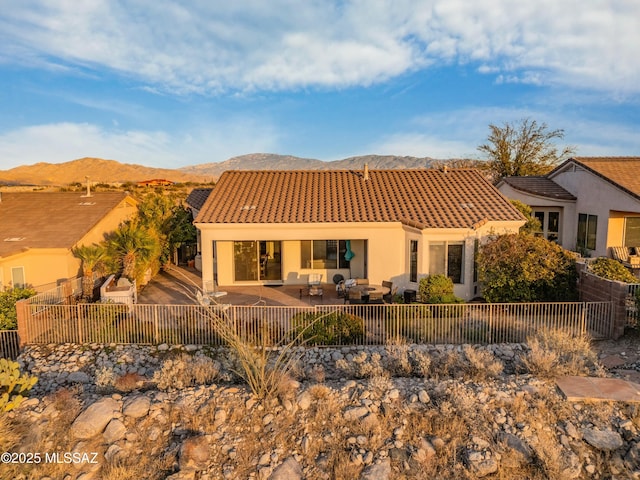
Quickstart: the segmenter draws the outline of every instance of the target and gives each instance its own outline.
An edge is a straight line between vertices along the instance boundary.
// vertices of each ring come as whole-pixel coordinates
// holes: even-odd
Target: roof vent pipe
[[[365,163],[364,166],[364,171],[363,178],[365,181],[369,180],[369,170],[368,163]]]

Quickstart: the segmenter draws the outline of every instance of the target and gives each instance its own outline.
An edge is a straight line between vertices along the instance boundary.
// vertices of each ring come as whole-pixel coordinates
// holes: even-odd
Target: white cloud
[[[0,168],[8,169],[16,166],[41,162],[58,163],[84,157],[93,157],[117,160],[121,162],[168,168],[178,168],[182,166],[225,160],[230,157],[251,152],[268,152],[277,150],[278,135],[269,125],[245,120],[231,120],[221,124],[211,124],[203,125],[193,131],[171,134],[161,131],[131,131],[109,130],[87,123],[61,123],[32,126],[18,129],[0,135],[0,156],[3,160]]]
[[[78,2],[69,0],[23,0],[0,12],[0,61],[55,68],[90,70],[105,67],[148,84],[149,88],[179,92],[217,93],[225,91],[302,88],[309,86],[338,87],[372,84],[408,72],[443,63],[472,63],[480,72],[501,75],[503,80],[558,84],[618,93],[640,92],[640,68],[636,49],[640,42],[640,2],[630,0],[585,2],[578,0],[538,0],[530,3],[519,0],[398,0],[304,1],[285,0],[232,2],[226,1],[194,1],[185,6],[166,0],[143,0]]]

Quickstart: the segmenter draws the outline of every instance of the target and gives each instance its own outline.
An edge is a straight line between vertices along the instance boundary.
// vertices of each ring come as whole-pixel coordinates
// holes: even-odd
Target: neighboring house
[[[136,182],[138,186],[170,186],[174,184],[174,182],[169,180],[163,179],[153,179],[149,180]]]
[[[556,241],[565,248],[594,256],[608,256],[609,247],[624,246],[640,246],[640,168],[640,157],[578,157],[567,160],[544,177],[506,177],[499,182],[498,189],[508,198],[518,200],[532,207],[534,215],[541,220],[543,228],[542,235],[551,240]]]
[[[372,284],[388,280],[401,288],[417,288],[419,279],[428,274],[445,273],[454,280],[456,294],[468,300],[478,293],[474,270],[474,256],[477,243],[491,233],[515,232],[524,222],[523,217],[478,171],[470,169],[416,170],[367,170],[362,171],[329,170],[323,171],[225,171],[193,222],[201,233],[203,283],[215,280],[221,285],[262,284],[306,284],[310,274],[321,274],[324,282],[331,282],[335,276],[369,278]]]
[[[124,221],[134,216],[137,211],[136,201],[126,193],[102,192],[87,194],[62,192],[1,192],[0,197],[0,288],[22,285],[30,285],[41,289],[53,287],[59,281],[80,276],[81,263],[70,250],[76,246],[93,244],[104,240],[105,235],[115,230]]]
[[[214,188],[194,188],[189,194],[186,199],[185,202],[190,209],[194,219],[196,219],[199,213],[213,189]],[[202,271],[201,241],[201,236],[199,228],[197,231],[197,237],[196,254],[194,260],[194,266],[198,271]]]

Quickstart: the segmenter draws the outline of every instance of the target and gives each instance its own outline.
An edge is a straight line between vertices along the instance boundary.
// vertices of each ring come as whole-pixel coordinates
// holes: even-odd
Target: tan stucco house
[[[105,235],[115,230],[122,222],[135,216],[137,209],[136,201],[126,193],[114,192],[98,192],[87,194],[66,192],[0,192],[0,288],[29,284],[39,290],[45,290],[53,287],[62,280],[74,278],[80,275],[81,262],[72,253],[71,249],[76,246],[93,244],[104,240]]]
[[[477,171],[472,169],[370,170],[363,171],[343,170],[313,171],[228,171],[223,174],[204,204],[194,222],[200,232],[203,282],[217,281],[219,285],[266,284],[306,284],[310,274],[321,274],[324,282],[331,282],[336,274],[346,278],[368,278],[373,284],[391,280],[399,288],[416,288],[421,277],[428,274],[445,273],[454,280],[457,295],[469,300],[478,293],[474,270],[474,253],[478,242],[491,233],[515,232],[525,222],[518,211]]]
[[[608,256],[610,247],[624,246],[631,247],[640,246],[640,173],[640,157],[575,157],[567,160],[544,177],[506,177],[499,182],[498,189],[509,198],[518,200],[532,207],[534,215],[541,221],[543,231],[539,233],[550,240],[556,241],[565,248],[593,256]]]

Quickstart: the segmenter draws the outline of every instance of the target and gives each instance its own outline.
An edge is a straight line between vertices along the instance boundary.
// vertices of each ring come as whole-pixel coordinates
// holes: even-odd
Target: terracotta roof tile
[[[523,176],[519,177],[506,177],[501,180],[516,189],[525,192],[545,197],[566,200],[576,200],[576,197],[552,180],[544,176]]]
[[[124,192],[94,192],[91,197],[84,197],[82,193],[58,192],[1,192],[0,197],[0,257],[5,257],[30,248],[71,248],[101,220],[109,212],[115,208],[129,196]]]
[[[485,220],[517,221],[523,219],[511,205],[476,169],[450,169],[446,172],[433,169],[416,170],[370,170],[368,180],[364,180],[362,171],[348,170],[312,171],[228,171],[223,174],[196,219],[196,223],[286,223],[341,222],[408,222],[428,228],[468,228]]]

